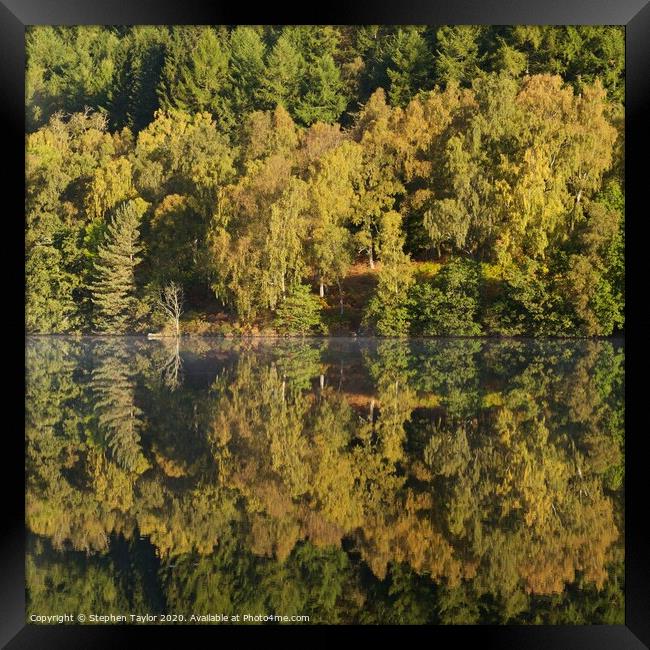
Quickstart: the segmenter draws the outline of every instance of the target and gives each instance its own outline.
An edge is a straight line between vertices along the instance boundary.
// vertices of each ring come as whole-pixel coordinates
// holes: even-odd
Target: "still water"
[[[334,623],[623,623],[624,347],[617,341],[353,340],[349,339],[229,341],[198,339],[160,341],[47,337],[26,340],[27,617],[67,615],[110,622],[132,614],[157,616],[157,622],[263,622],[273,615],[286,622]]]

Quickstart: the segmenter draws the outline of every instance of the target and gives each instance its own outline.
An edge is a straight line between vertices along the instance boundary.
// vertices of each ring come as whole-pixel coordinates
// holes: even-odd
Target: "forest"
[[[141,612],[308,615],[311,623],[566,624],[622,624],[624,620],[624,352],[620,342],[607,340],[367,339],[209,340],[200,338],[153,341],[118,337],[29,337],[26,352],[27,376],[26,449],[27,613],[95,612],[119,614]]]
[[[507,336],[607,336],[624,332],[624,29],[614,26],[468,26],[239,26],[29,27],[26,38],[26,329],[28,333],[211,335],[229,337],[246,335]]]

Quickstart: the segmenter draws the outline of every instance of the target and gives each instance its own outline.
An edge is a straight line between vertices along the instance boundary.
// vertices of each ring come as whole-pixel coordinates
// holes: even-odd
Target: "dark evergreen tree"
[[[277,40],[268,55],[265,70],[261,80],[260,96],[266,108],[272,109],[279,105],[294,114],[300,97],[301,80],[306,64],[304,58],[292,43],[288,36],[283,33]]]
[[[214,29],[210,27],[183,26],[172,28],[170,45],[167,50],[159,87],[159,96],[161,108],[168,109],[175,108],[191,113],[206,111],[211,113],[219,125],[227,132],[233,126],[234,120],[230,99],[231,85],[229,75],[229,54],[227,46]]]
[[[385,71],[389,99],[392,105],[405,106],[419,91],[428,89],[430,85],[431,72],[433,68],[433,59],[427,43],[422,34],[422,28],[412,27],[399,28],[399,30],[389,38],[385,58]]]
[[[481,26],[459,25],[457,26],[442,26],[436,34],[436,61],[435,65],[437,80],[446,84],[452,81],[456,81],[468,87],[478,74],[480,63],[478,41],[483,29]]]
[[[332,123],[338,120],[347,103],[346,99],[343,93],[343,87],[339,70],[330,54],[326,54],[314,62],[310,67],[309,72],[304,82],[305,91],[296,110],[296,115],[304,124],[308,125],[317,121]]]
[[[135,26],[123,39],[119,53],[116,57],[116,80],[111,94],[110,105],[111,120],[114,127],[119,129],[125,126],[137,133],[148,125],[153,119],[154,113],[159,107],[158,87],[165,59],[165,54],[169,38],[167,30],[152,26]]]
[[[232,86],[232,109],[236,115],[242,115],[262,107],[261,84],[265,71],[265,58],[266,48],[257,28],[245,26],[235,28],[230,37],[230,51],[229,72],[230,82]]]

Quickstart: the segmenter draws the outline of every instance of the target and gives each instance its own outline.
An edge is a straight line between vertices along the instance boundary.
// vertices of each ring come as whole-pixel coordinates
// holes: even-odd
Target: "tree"
[[[436,46],[437,54],[435,66],[437,78],[445,84],[455,81],[468,87],[476,77],[479,70],[479,59],[478,40],[484,28],[479,26],[461,25],[443,26],[436,33]]]
[[[386,102],[384,90],[378,89],[359,113],[353,131],[353,137],[360,144],[363,156],[361,170],[355,184],[358,197],[355,213],[352,218],[353,224],[359,228],[356,237],[359,250],[367,253],[370,267],[374,268],[375,242],[382,215],[394,206],[396,196],[404,190],[397,173],[396,150],[394,144],[393,112]]]
[[[232,109],[236,115],[243,115],[262,108],[262,79],[265,73],[265,58],[266,48],[257,28],[246,26],[235,27],[230,36],[230,44],[229,77],[232,88]]]
[[[151,122],[160,105],[158,93],[158,87],[164,64],[166,52],[169,42],[169,29],[156,26],[134,26],[122,37],[116,57],[115,81],[110,92],[110,113],[112,126],[117,129],[127,127],[136,134]]]
[[[168,320],[172,325],[174,329],[176,337],[180,337],[180,319],[183,313],[183,303],[184,299],[182,286],[173,281],[161,288],[158,304]]]
[[[321,313],[322,306],[318,297],[313,294],[307,285],[301,283],[293,285],[285,297],[280,303],[275,313],[275,322],[282,332],[304,335],[310,332],[322,330]]]
[[[433,58],[426,41],[422,34],[422,27],[401,27],[387,40],[385,56],[386,76],[388,81],[387,92],[392,106],[405,106],[417,93],[429,89],[430,71],[433,66]]]
[[[277,106],[282,106],[294,116],[300,98],[302,77],[304,72],[305,62],[303,57],[293,44],[287,34],[283,32],[279,37],[268,54],[264,71],[261,81],[260,95],[264,102],[266,108],[273,109]]]
[[[28,254],[25,267],[26,283],[25,323],[27,332],[40,333],[55,333],[71,331],[79,326],[77,307],[74,300],[73,292],[77,284],[75,276],[65,270],[65,260],[57,248],[47,245],[36,244]]]
[[[413,281],[413,273],[408,255],[403,251],[404,237],[400,229],[402,217],[397,213],[391,210],[383,216],[380,238],[381,266],[378,275],[378,284],[375,292],[368,305],[364,318],[364,324],[381,336],[402,336],[408,333],[409,326],[409,304],[408,291]]]
[[[89,286],[98,242],[103,231],[103,218],[97,214],[114,205],[114,201],[133,196],[129,183],[129,164],[121,155],[129,140],[107,132],[106,116],[87,111],[66,116],[55,114],[46,125],[26,138],[26,252],[26,325],[30,331],[76,331],[88,329],[90,316]]]
[[[480,334],[481,330],[478,323],[479,309],[479,291],[480,267],[473,261],[456,258],[448,263],[437,273],[432,282],[418,281],[411,287],[410,295],[412,304],[411,311],[412,330],[416,333],[428,336],[468,336]]]
[[[139,229],[142,216],[146,208],[146,203],[140,199],[125,203],[117,208],[108,226],[105,239],[99,249],[95,266],[95,279],[91,290],[94,309],[94,323],[97,330],[110,333],[122,333],[132,326],[136,300],[135,268],[140,262],[141,245],[139,239]]]
[[[286,296],[287,289],[300,281],[304,267],[304,260],[302,242],[302,234],[305,222],[305,212],[307,208],[306,188],[304,182],[293,178],[285,191],[271,206],[262,249],[262,290],[269,308],[274,309],[280,300]]]
[[[343,88],[339,70],[330,54],[326,53],[314,61],[309,67],[309,71],[303,81],[303,91],[299,102],[295,110],[296,115],[304,125],[308,125],[314,122],[319,121],[330,123],[337,121],[346,106],[347,102],[343,94]]]
[[[351,262],[352,242],[347,225],[353,216],[356,205],[354,182],[360,172],[361,158],[361,148],[354,142],[346,142],[327,152],[315,163],[317,168],[309,182],[311,251],[312,263],[319,283],[320,297],[324,296],[324,285],[334,282],[338,285],[342,305],[341,282]]]
[[[28,131],[32,131],[44,124],[57,112],[73,113],[82,111],[88,106],[95,111],[107,109],[112,86],[115,77],[117,52],[120,41],[115,29],[102,26],[79,26],[63,27],[39,26],[29,28],[26,33],[26,47],[28,63],[26,78],[26,115]]]
[[[159,92],[160,105],[165,110],[178,109],[192,114],[205,111],[209,112],[223,130],[230,131],[235,121],[229,97],[231,86],[228,74],[229,54],[226,45],[213,28],[206,26],[176,26],[171,29],[171,39],[165,55],[165,62],[160,79]]]

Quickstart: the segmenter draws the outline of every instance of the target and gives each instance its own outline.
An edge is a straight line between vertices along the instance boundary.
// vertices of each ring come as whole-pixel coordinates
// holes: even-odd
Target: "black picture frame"
[[[0,146],[5,158],[4,227],[11,223],[15,230],[3,242],[4,276],[7,287],[13,289],[16,306],[13,310],[7,302],[5,321],[15,327],[14,337],[24,336],[24,249],[17,243],[24,234],[24,223],[18,216],[24,214],[25,26],[43,24],[374,24],[617,24],[626,26],[626,296],[626,409],[625,626],[463,626],[408,629],[425,635],[430,644],[468,643],[507,648],[636,649],[650,646],[650,539],[643,526],[647,510],[645,495],[648,485],[645,469],[644,430],[638,425],[644,421],[643,383],[635,380],[636,370],[645,369],[643,337],[649,330],[650,321],[643,311],[645,280],[643,221],[646,178],[645,161],[650,150],[649,127],[643,123],[650,112],[650,0],[456,0],[451,4],[421,0],[377,0],[371,3],[349,0],[339,5],[307,3],[299,7],[282,7],[274,3],[247,11],[241,4],[198,0],[93,0],[0,0],[0,109],[4,134]],[[14,355],[16,375],[6,371],[5,378],[13,377],[4,392],[18,422],[4,430],[3,460],[9,483],[5,491],[4,528],[0,541],[0,644],[8,648],[96,648],[150,644],[153,632],[165,634],[166,641],[191,647],[206,633],[217,643],[227,633],[243,640],[252,628],[176,626],[152,627],[86,626],[49,626],[25,625],[25,552],[24,464],[24,443],[19,422],[24,421],[24,382],[14,379],[24,373],[24,353],[6,337],[6,346]],[[255,632],[274,636],[280,629],[301,640],[313,632],[313,627],[263,628]],[[326,631],[366,639],[373,629],[331,626]],[[403,635],[404,629],[374,628],[375,633]]]

